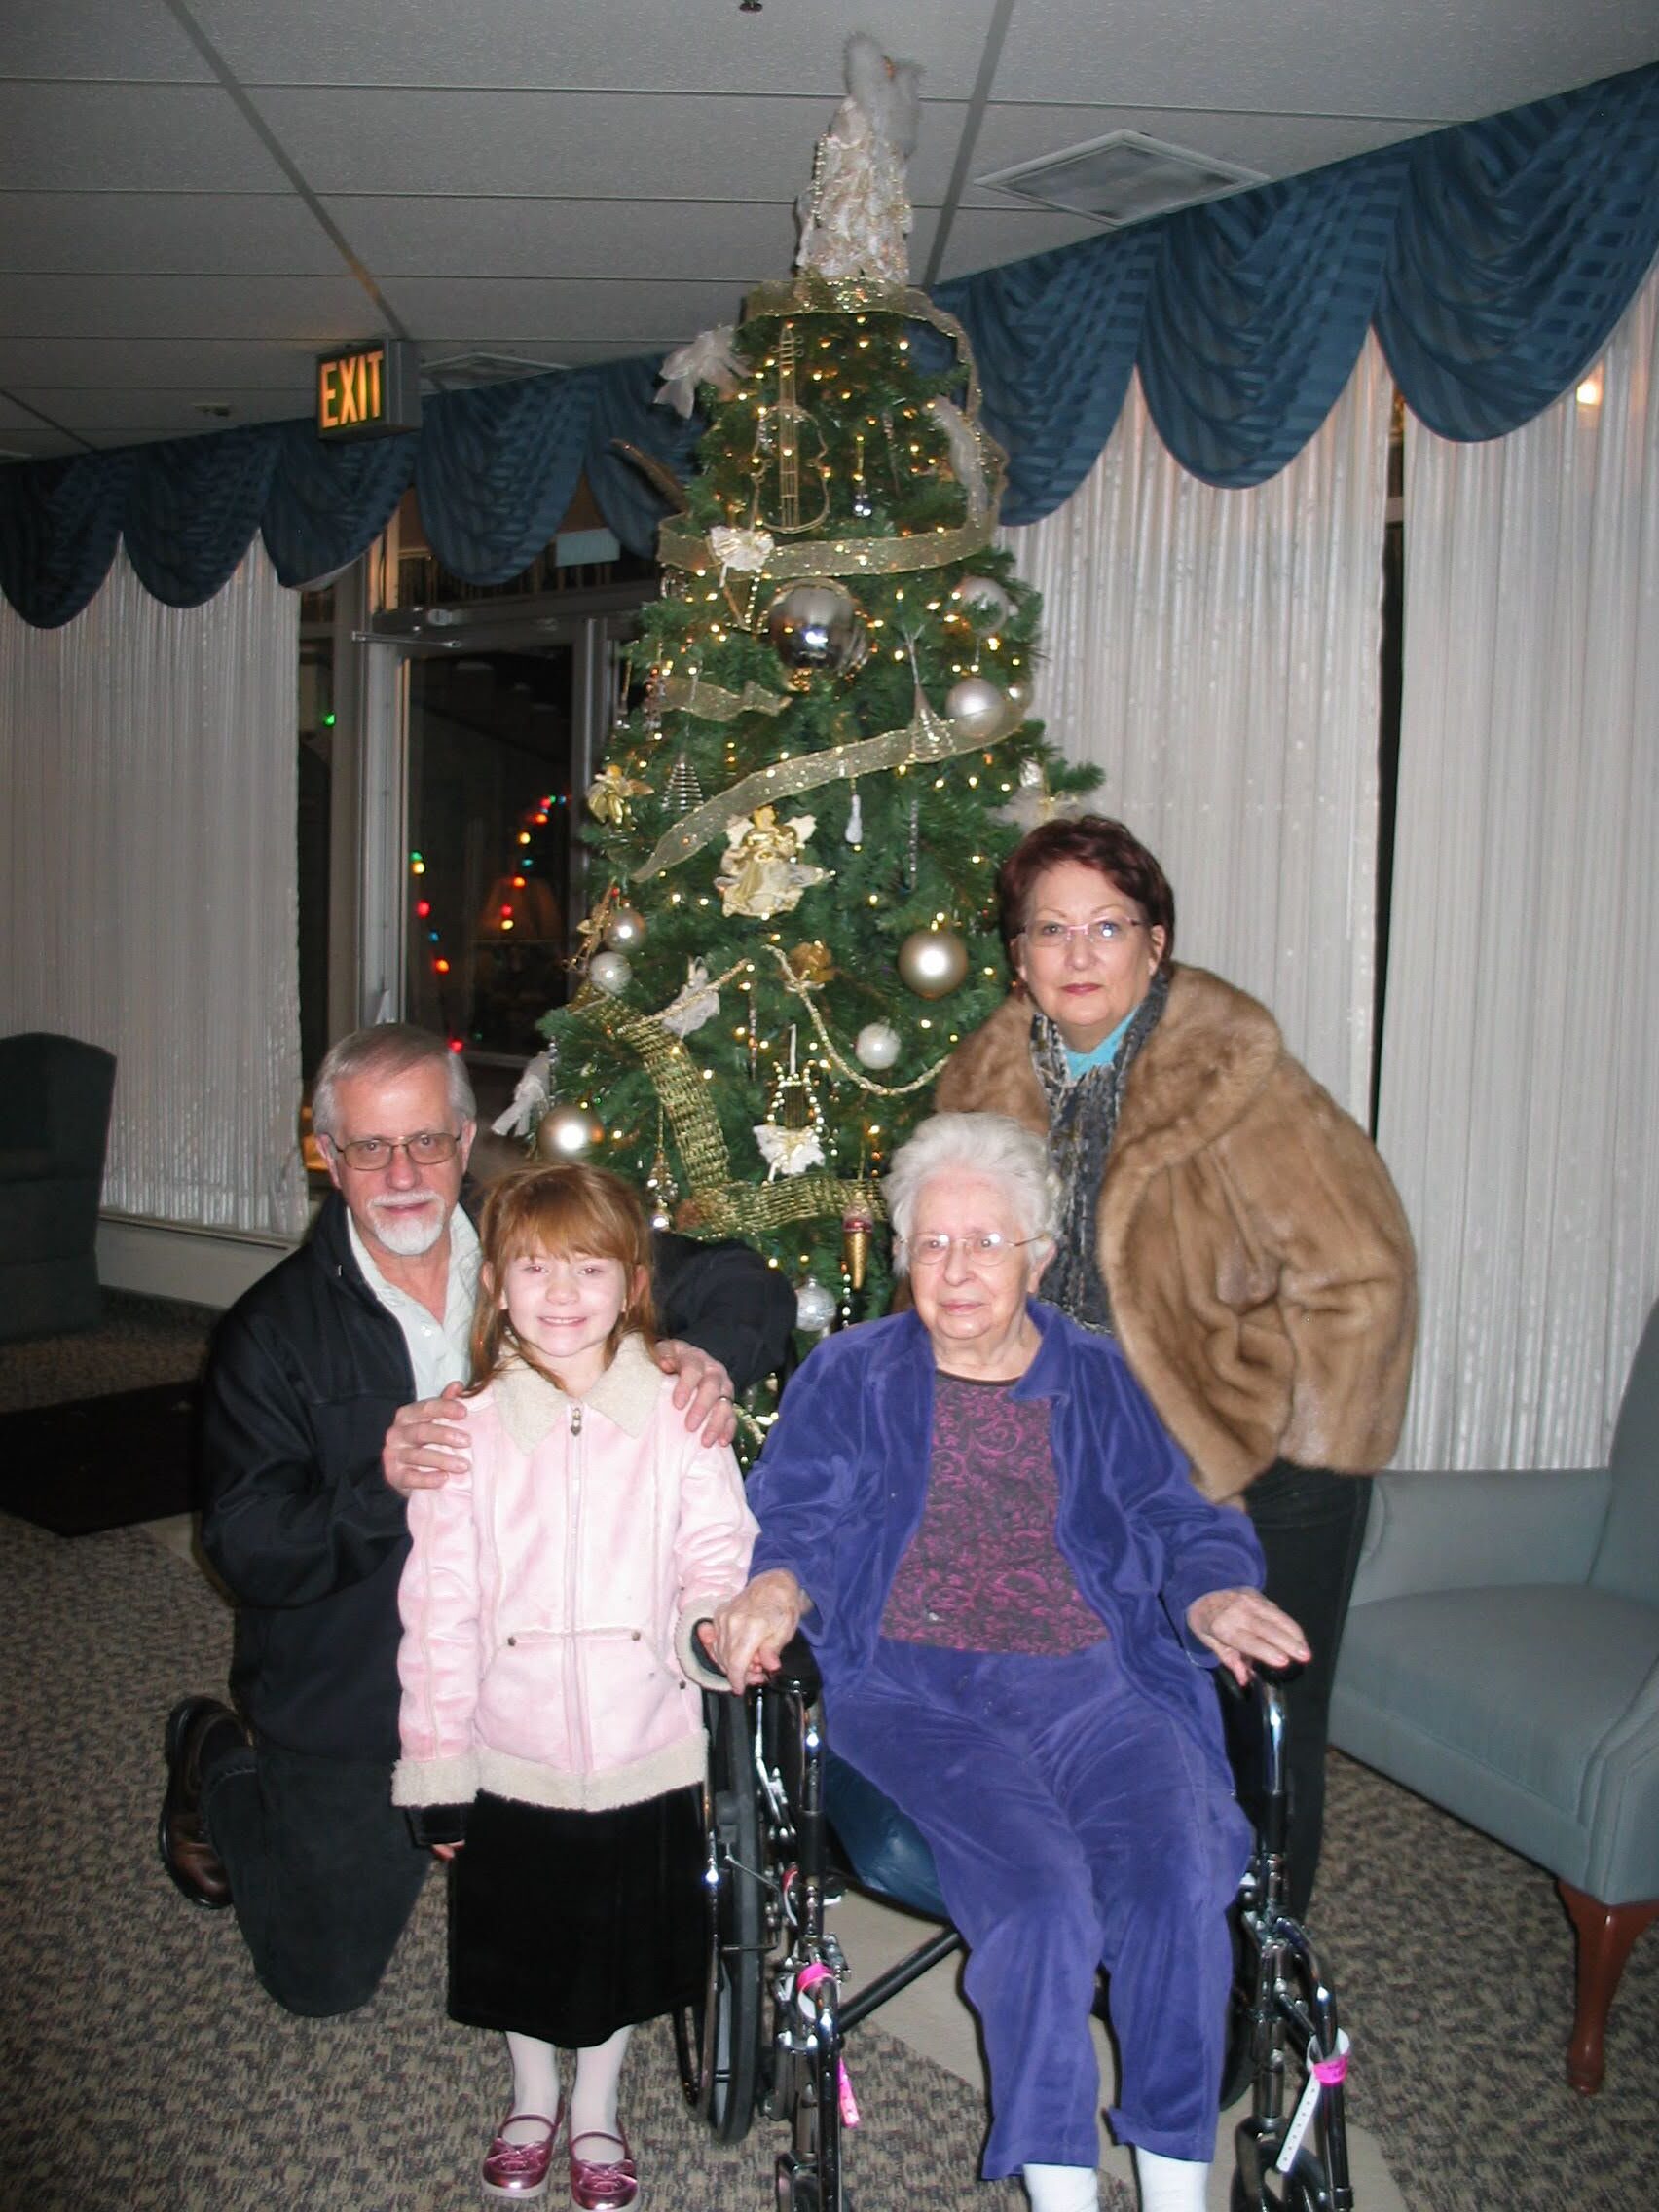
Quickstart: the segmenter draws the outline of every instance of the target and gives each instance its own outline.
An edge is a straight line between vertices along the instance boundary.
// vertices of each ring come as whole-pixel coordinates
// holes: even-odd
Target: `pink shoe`
[[[587,2131],[571,2138],[570,2149],[571,2193],[574,2203],[585,2212],[617,2212],[633,2204],[639,2194],[637,2170],[625,2135],[599,2131]],[[577,2146],[586,2140],[619,2146],[622,2155],[618,2159],[591,2160],[578,2156]]]
[[[554,2152],[563,2125],[564,2099],[551,2121],[540,2114],[509,2113],[481,2164],[480,2179],[485,2192],[498,2198],[521,2201],[537,2199],[546,2192]],[[514,2121],[535,2121],[547,2129],[546,2137],[524,2143],[508,2141],[503,2130]]]

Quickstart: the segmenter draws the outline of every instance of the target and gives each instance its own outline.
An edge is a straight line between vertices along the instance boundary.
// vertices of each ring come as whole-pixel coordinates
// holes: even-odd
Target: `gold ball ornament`
[[[957,989],[965,979],[968,969],[968,950],[962,939],[953,930],[936,929],[914,933],[899,947],[898,966],[902,979],[917,996],[930,1001],[942,998]]]
[[[624,903],[611,907],[603,929],[603,943],[614,952],[625,953],[636,951],[643,946],[646,934],[646,923],[644,915],[634,906]]]
[[[989,746],[1016,724],[1020,713],[1007,690],[982,676],[971,675],[961,678],[945,695],[943,711],[949,719],[973,735],[976,742]]]
[[[542,1160],[554,1163],[566,1163],[584,1159],[604,1141],[604,1124],[590,1109],[574,1104],[554,1104],[542,1117],[535,1131],[535,1150]]]
[[[632,978],[632,968],[626,957],[618,951],[601,951],[589,962],[588,977],[596,988],[609,995],[618,995],[627,988]]]
[[[851,591],[833,578],[806,578],[779,592],[765,611],[766,637],[786,668],[798,680],[819,673],[850,676],[863,664],[870,645],[863,613]]]
[[[993,629],[1004,623],[1015,605],[1012,595],[992,577],[972,574],[960,578],[954,594],[963,611],[977,628]]]
[[[854,1047],[855,1055],[862,1065],[877,1072],[892,1068],[900,1056],[902,1042],[899,1032],[889,1024],[882,1022],[868,1023],[858,1032]]]

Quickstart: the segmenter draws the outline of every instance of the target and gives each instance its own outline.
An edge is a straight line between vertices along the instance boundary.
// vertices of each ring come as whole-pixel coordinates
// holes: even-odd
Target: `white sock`
[[[557,2054],[551,2044],[509,2031],[505,2037],[513,2072],[512,2116],[499,2131],[508,2143],[519,2144],[537,2142],[544,2136],[546,2125],[557,2120],[560,2083]]]
[[[1209,2162],[1177,2159],[1152,2153],[1136,2145],[1133,2153],[1138,2182],[1141,2212],[1205,2212]]]
[[[1028,2163],[1020,2169],[1032,2212],[1098,2212],[1099,2200],[1098,2176],[1095,2167]]]
[[[575,2078],[571,2095],[570,2133],[571,2140],[587,2132],[617,2136],[619,2080],[631,2030],[625,2026],[601,2045],[577,2050]]]

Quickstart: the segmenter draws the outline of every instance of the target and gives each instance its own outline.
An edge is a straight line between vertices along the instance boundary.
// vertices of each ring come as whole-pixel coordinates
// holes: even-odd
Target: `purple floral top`
[[[937,1373],[931,1456],[924,1516],[899,1567],[883,1615],[880,1634],[896,1641],[983,1652],[1066,1656],[1102,1641],[1109,1632],[1077,1589],[1075,1575],[1054,1541],[1058,1488],[1049,1432],[1051,1406],[1047,1399],[1014,1399],[1012,1382],[982,1382]]]

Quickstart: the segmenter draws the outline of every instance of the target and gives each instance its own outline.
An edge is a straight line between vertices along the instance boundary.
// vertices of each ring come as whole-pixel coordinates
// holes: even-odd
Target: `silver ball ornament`
[[[982,676],[971,675],[961,678],[945,696],[944,711],[948,719],[972,734],[976,742],[989,745],[1016,724],[1020,714],[1007,690]]]
[[[819,1334],[829,1329],[835,1318],[837,1310],[836,1299],[829,1289],[814,1280],[808,1279],[799,1284],[796,1295],[796,1310],[797,1326],[810,1333]]]
[[[620,904],[610,909],[603,930],[603,943],[611,950],[624,953],[638,950],[644,944],[646,934],[646,924],[644,916],[634,905]]]
[[[807,578],[789,586],[774,597],[765,614],[766,636],[785,666],[796,677],[819,672],[849,676],[862,665],[870,645],[864,615],[851,591],[832,578]]]
[[[866,1067],[878,1071],[890,1069],[898,1060],[902,1048],[902,1040],[898,1031],[885,1022],[871,1022],[860,1030],[854,1044],[855,1057]]]
[[[632,978],[632,968],[625,956],[617,951],[601,951],[595,955],[590,964],[588,974],[595,987],[608,995],[618,995],[626,989]]]
[[[1005,622],[1014,604],[1012,594],[993,578],[970,574],[960,579],[955,594],[965,615],[978,628],[993,629]]]
[[[544,1161],[555,1163],[582,1160],[604,1140],[604,1124],[590,1109],[571,1102],[551,1106],[540,1120],[535,1132],[535,1150]]]
[[[968,972],[968,950],[962,939],[953,930],[937,929],[913,933],[900,947],[898,962],[901,977],[915,994],[929,1001],[942,998],[961,986]]]

